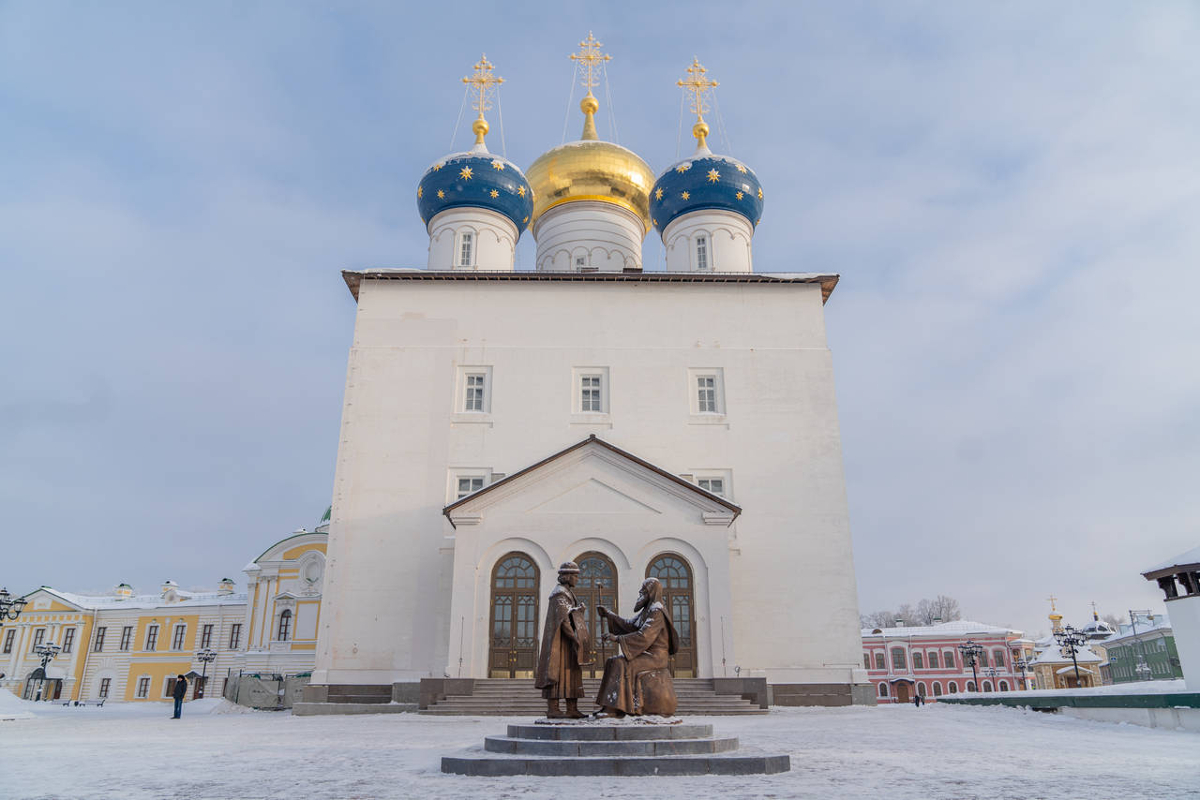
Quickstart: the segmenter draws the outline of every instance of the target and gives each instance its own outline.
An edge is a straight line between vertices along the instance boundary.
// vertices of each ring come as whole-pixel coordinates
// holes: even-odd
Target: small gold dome
[[[610,203],[626,209],[641,219],[646,231],[650,230],[649,196],[655,178],[647,164],[633,152],[616,144],[598,140],[593,118],[599,104],[590,91],[579,104],[586,118],[581,140],[562,145],[544,153],[526,171],[526,177],[533,189],[534,201],[530,223],[531,228],[547,210],[568,202],[585,200]]]

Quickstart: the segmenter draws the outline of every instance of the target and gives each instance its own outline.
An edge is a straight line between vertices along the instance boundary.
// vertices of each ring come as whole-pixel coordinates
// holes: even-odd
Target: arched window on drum
[[[691,567],[683,557],[672,552],[657,556],[647,567],[647,577],[658,578],[664,589],[664,604],[678,636],[678,651],[671,661],[671,671],[675,677],[686,678],[697,677],[697,660],[694,587],[694,574]]]

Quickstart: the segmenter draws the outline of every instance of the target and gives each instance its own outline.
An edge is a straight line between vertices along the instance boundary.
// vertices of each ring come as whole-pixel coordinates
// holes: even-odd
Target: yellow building
[[[1058,689],[1092,687],[1102,685],[1101,665],[1107,662],[1104,652],[1093,649],[1093,638],[1087,635],[1087,644],[1078,647],[1074,658],[1059,645],[1054,634],[1063,631],[1062,615],[1058,614],[1052,597],[1052,611],[1048,617],[1052,627],[1052,634],[1036,641],[1037,655],[1030,664],[1030,670],[1034,673],[1037,689]]]
[[[44,586],[26,595],[27,605],[16,622],[6,621],[0,631],[0,687],[27,699],[66,702],[162,701],[170,699],[176,675],[193,673],[187,699],[224,694],[224,682],[242,672],[293,675],[309,673],[313,668],[328,535],[328,511],[315,532],[301,530],[273,545],[243,569],[248,577],[247,592],[236,592],[234,582],[226,577],[211,591],[184,591],[168,579],[155,594],[138,594],[125,582],[106,595],[86,595],[66,592]],[[62,647],[43,672],[36,647],[52,643]],[[195,656],[200,650],[215,650],[215,659],[206,664]]]
[[[44,586],[26,596],[28,602],[19,619],[0,628],[0,671],[5,674],[0,686],[28,699],[71,701],[128,700],[161,700],[169,698],[175,676],[192,672],[213,676],[237,665],[241,648],[247,595],[235,593],[233,581],[224,578],[215,592],[183,592],[173,581],[165,581],[157,594],[136,595],[128,584],[121,584],[109,595],[74,594]],[[36,647],[52,643],[62,648],[43,673]],[[194,657],[201,648],[217,651],[216,660],[206,666]],[[194,680],[188,697],[203,697],[205,688],[200,680]]]
[[[242,668],[248,672],[294,675],[312,670],[314,662],[328,538],[328,516],[314,532],[300,530],[272,546],[244,568],[247,579],[247,594],[251,601],[246,609],[245,628],[248,633]]]

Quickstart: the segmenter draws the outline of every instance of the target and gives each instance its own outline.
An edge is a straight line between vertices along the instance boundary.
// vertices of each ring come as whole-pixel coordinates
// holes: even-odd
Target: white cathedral
[[[856,589],[832,367],[822,312],[837,275],[753,271],[751,242],[763,208],[762,187],[747,165],[708,150],[704,92],[715,84],[696,61],[681,84],[694,95],[696,151],[657,177],[639,155],[596,135],[599,44],[590,35],[575,58],[585,87],[582,137],[541,154],[527,171],[487,150],[484,111],[498,81],[485,57],[468,79],[478,107],[473,148],[438,159],[419,182],[418,205],[430,241],[427,268],[370,269],[342,273],[358,305],[346,383],[311,700],[363,686],[409,686],[450,678],[529,678],[534,668],[548,595],[561,562],[576,561],[582,571],[576,593],[591,611],[600,603],[627,615],[645,576],[660,577],[681,647],[671,666],[677,677],[760,680],[774,703],[840,704],[875,701],[862,664]],[[643,272],[642,241],[653,228],[666,246],[666,271]],[[515,244],[527,228],[536,240],[536,269],[514,270]],[[608,653],[594,631],[596,677]]]

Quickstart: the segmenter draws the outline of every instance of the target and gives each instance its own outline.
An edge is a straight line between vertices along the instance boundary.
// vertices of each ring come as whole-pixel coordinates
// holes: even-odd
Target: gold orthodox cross
[[[588,90],[588,95],[592,94],[592,88],[598,84],[598,79],[595,71],[602,63],[612,60],[610,55],[600,53],[601,43],[594,39],[590,31],[587,39],[580,43],[580,52],[576,54],[571,54],[570,58],[578,63],[583,73],[581,84]]]
[[[704,112],[708,110],[705,95],[720,84],[706,77],[706,70],[694,56],[693,65],[687,68],[688,78],[677,81],[677,85],[681,87],[686,91],[692,93],[692,110],[697,116],[698,121],[702,121]]]
[[[1051,594],[1048,599],[1052,606],[1052,613],[1056,613],[1056,609],[1055,605],[1056,597]]]
[[[504,82],[503,78],[493,74],[494,65],[489,62],[484,53],[480,61],[474,65],[474,74],[461,78],[464,83],[469,85],[475,96],[474,105],[478,112],[478,118],[483,120],[485,111],[491,108],[489,97],[494,91],[494,87]]]

